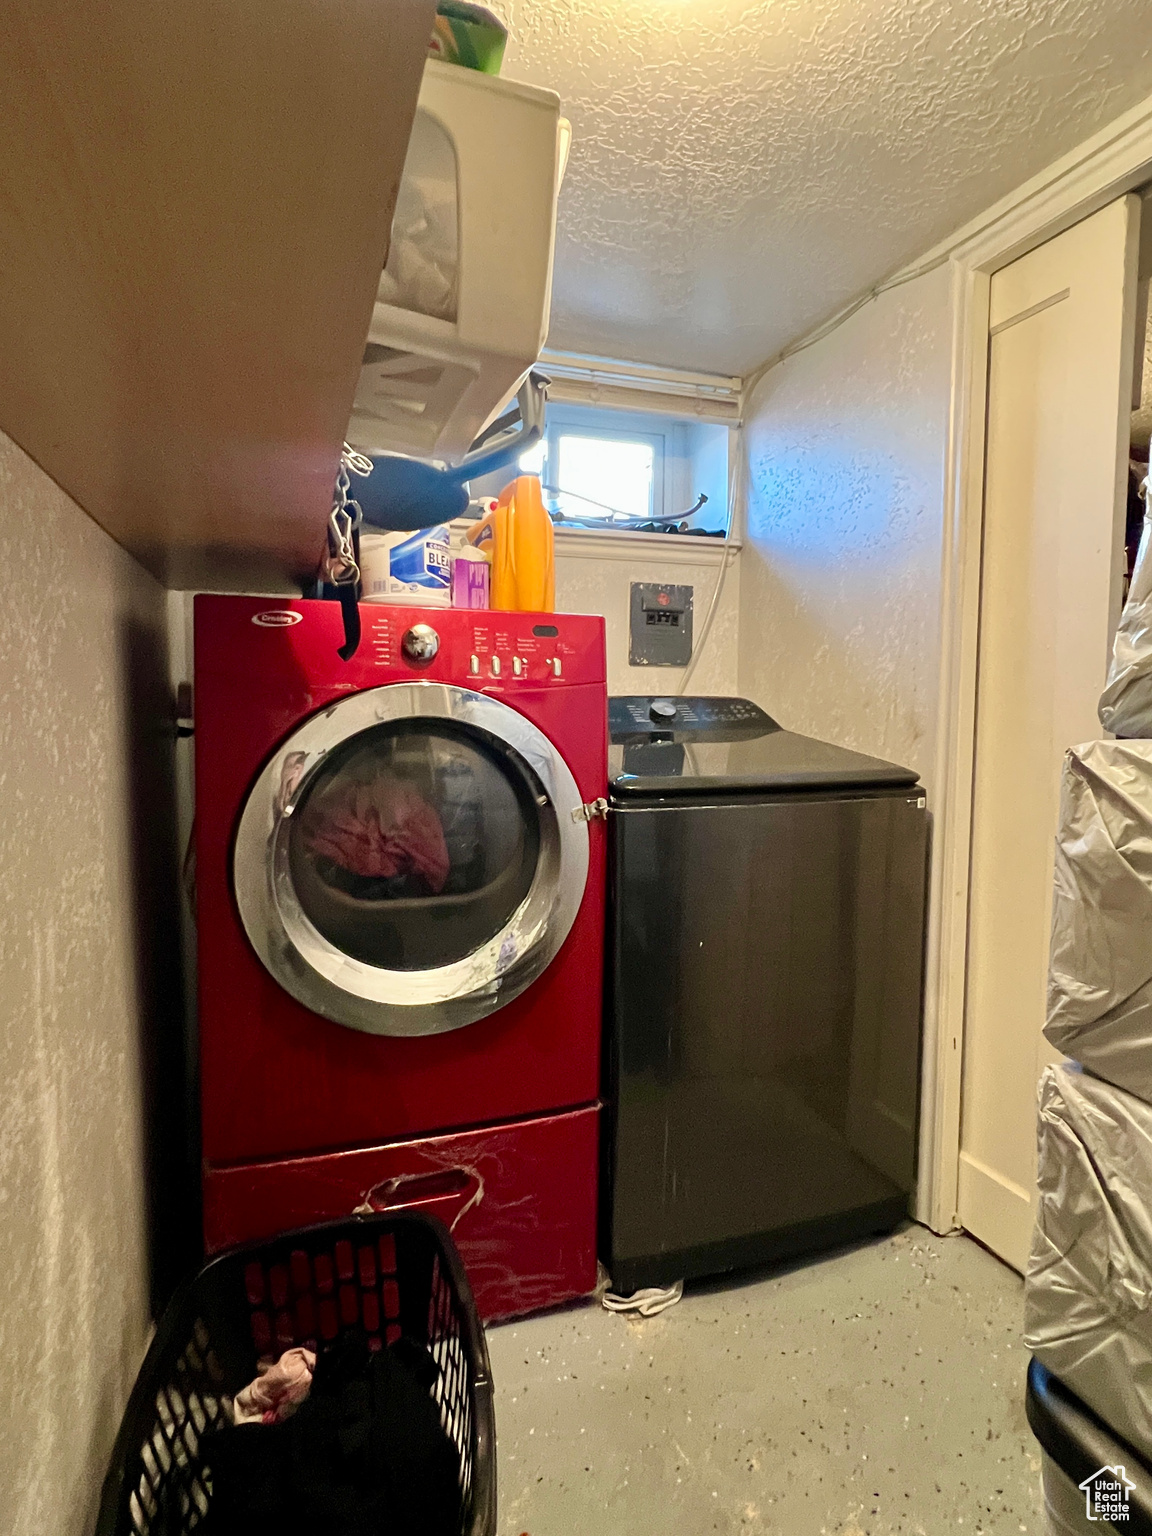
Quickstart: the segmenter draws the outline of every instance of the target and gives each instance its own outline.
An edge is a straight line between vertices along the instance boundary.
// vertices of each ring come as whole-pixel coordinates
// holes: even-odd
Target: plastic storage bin
[[[1147,1460],[1118,1436],[1035,1358],[1029,1364],[1025,1407],[1029,1424],[1042,1449],[1043,1485],[1048,1536],[1088,1536],[1121,1529],[1133,1536],[1152,1536],[1152,1471]],[[1116,1523],[1101,1518],[1098,1512],[1090,1514],[1082,1485],[1103,1471],[1117,1478],[1122,1471],[1127,1487],[1125,1517]]]
[[[233,1250],[208,1263],[168,1306],[130,1397],[103,1490],[95,1536],[188,1536],[200,1528],[211,1503],[211,1489],[199,1463],[199,1436],[224,1421],[224,1401],[254,1378],[258,1359],[305,1342],[321,1349],[348,1328],[359,1325],[382,1345],[403,1333],[426,1345],[440,1368],[433,1392],[445,1428],[457,1446],[464,1517],[461,1536],[493,1536],[496,1528],[495,1436],[492,1387],[485,1337],[462,1264],[446,1228],[436,1218],[408,1215],[374,1215],[302,1229],[265,1244]]]
[[[425,71],[393,225],[392,244],[374,310],[347,440],[366,453],[389,451],[456,462],[513,394],[545,344],[550,304],[557,196],[571,132],[553,92],[431,60]]]

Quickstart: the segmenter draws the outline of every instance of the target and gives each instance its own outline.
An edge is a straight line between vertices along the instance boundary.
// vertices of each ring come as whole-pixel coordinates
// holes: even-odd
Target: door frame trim
[[[1027,182],[908,269],[909,274],[948,261],[951,271],[951,382],[945,465],[941,606],[941,652],[935,762],[935,856],[932,867],[926,973],[920,1163],[915,1215],[938,1233],[957,1228],[964,1021],[965,1017],[976,712],[976,672],[980,601],[990,283],[993,273],[1120,197],[1152,181],[1152,100],[1151,96]]]

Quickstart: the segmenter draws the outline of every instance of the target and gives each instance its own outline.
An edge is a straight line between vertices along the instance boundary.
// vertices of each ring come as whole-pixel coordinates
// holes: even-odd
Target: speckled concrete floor
[[[1020,1342],[1022,1287],[1018,1277],[966,1237],[939,1238],[918,1227],[801,1267],[695,1289],[670,1311],[646,1321],[613,1315],[592,1304],[489,1330],[496,1390],[501,1536],[701,1536],[707,1532],[786,1532],[791,1536],[936,1536],[946,1531],[985,1536],[1042,1531],[1038,1453],[1022,1411],[1026,1354]]]

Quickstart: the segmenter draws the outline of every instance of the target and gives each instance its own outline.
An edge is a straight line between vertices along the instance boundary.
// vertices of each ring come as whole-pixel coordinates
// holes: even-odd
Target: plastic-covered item
[[[1069,750],[1065,758],[1056,850],[1046,1037],[1055,1047],[1096,1074],[1152,1103],[1152,741],[1096,741]]]
[[[1152,1106],[1068,1063],[1046,1068],[1039,1089],[1037,1221],[1025,1284],[1025,1342],[1041,1362],[1121,1437],[1147,1453],[1152,1447],[1152,1165]]]
[[[495,508],[466,531],[468,541],[483,551],[491,551],[490,606],[494,609],[550,613],[555,608],[554,529],[544,505],[538,476],[522,475],[508,485],[499,498]]]
[[[556,93],[430,59],[426,66],[394,222],[392,246],[374,309],[347,440],[369,454],[388,451],[457,462],[512,396],[544,346],[549,315],[557,196],[571,136]]]
[[[446,129],[429,113],[417,111],[394,213],[388,258],[377,294],[380,303],[449,321],[456,320],[459,243],[455,150]]]
[[[1104,729],[1124,738],[1152,738],[1152,512],[1151,508],[1146,513],[1129,591],[1118,626],[1106,686],[1100,700],[1098,714]]]
[[[364,1328],[372,1348],[384,1347],[403,1335],[427,1347],[439,1371],[430,1391],[459,1454],[458,1476],[464,1511],[461,1536],[496,1536],[495,1433],[491,1373],[484,1333],[460,1258],[446,1228],[432,1216],[366,1215],[297,1231],[261,1245],[231,1251],[213,1260],[170,1302],[150,1346],[126,1408],[102,1494],[95,1536],[185,1536],[208,1528],[213,1490],[200,1461],[200,1437],[227,1420],[226,1402],[255,1377],[258,1361],[305,1342],[322,1351],[349,1328]]]

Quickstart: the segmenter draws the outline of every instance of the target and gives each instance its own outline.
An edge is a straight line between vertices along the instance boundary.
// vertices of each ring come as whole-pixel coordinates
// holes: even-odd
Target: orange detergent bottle
[[[551,612],[555,607],[554,534],[552,522],[544,508],[539,477],[525,474],[506,486],[493,509],[467,531],[468,541],[491,555],[490,607],[494,609]]]

